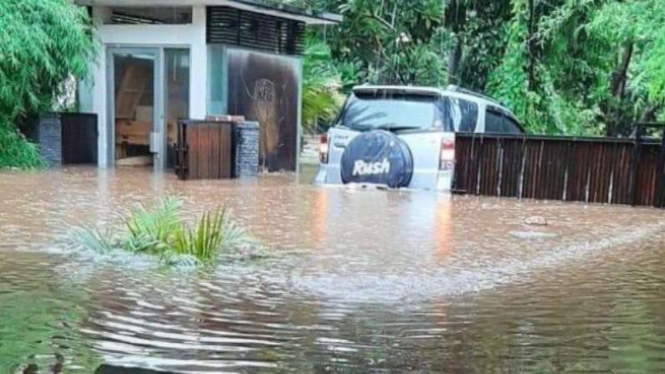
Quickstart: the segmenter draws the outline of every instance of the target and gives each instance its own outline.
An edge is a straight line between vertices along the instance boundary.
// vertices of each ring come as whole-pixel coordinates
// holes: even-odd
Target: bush
[[[0,123],[0,169],[13,167],[25,169],[41,168],[44,164],[36,146],[28,141],[25,137],[16,130],[8,125]]]

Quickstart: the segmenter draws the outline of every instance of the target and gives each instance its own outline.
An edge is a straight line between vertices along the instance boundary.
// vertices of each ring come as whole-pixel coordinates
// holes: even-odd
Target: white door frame
[[[107,47],[107,129],[107,148],[108,166],[115,166],[115,96],[115,56],[146,55],[152,55],[154,59],[154,94],[153,123],[150,135],[150,148],[154,158],[154,171],[163,171],[166,166],[167,157],[166,150],[166,137],[164,121],[164,112],[165,98],[163,86],[164,76],[164,66],[163,62],[164,54],[163,48],[150,46],[132,47],[119,46],[121,47]]]

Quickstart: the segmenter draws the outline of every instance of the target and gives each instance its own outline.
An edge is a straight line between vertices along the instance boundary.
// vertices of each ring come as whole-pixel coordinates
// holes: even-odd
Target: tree
[[[27,116],[50,110],[56,98],[61,95],[66,80],[84,77],[95,52],[92,27],[85,9],[71,4],[68,0],[3,0],[0,4],[0,68],[0,167],[35,167],[41,164],[37,150],[17,130],[16,123]]]
[[[585,0],[560,0],[550,3],[539,0],[513,1],[513,16],[507,27],[508,41],[501,65],[491,73],[487,90],[490,94],[506,102],[525,123],[530,131],[541,133],[593,134],[599,131],[597,120],[599,97],[598,88],[604,84],[604,72],[608,69],[606,58],[607,46],[586,32],[585,27],[595,7],[594,2]]]

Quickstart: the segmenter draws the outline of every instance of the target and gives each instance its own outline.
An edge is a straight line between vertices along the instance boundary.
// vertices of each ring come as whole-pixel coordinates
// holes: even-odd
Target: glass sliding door
[[[165,75],[164,79],[165,87],[165,119],[167,154],[167,165],[168,169],[173,167],[175,153],[174,146],[177,141],[177,128],[178,120],[189,118],[190,90],[190,54],[188,49],[170,48],[164,49]]]
[[[161,123],[162,113],[162,90],[160,49],[155,48],[118,48],[109,50],[109,101],[110,105],[108,130],[109,148],[109,159],[117,166],[129,166],[133,167],[146,166],[154,166],[155,170],[161,170],[165,165],[166,158],[163,137],[164,131]]]

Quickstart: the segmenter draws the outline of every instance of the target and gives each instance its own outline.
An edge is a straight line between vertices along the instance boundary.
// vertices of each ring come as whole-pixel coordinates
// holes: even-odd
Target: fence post
[[[495,166],[497,174],[496,196],[501,198],[502,194],[503,170],[504,161],[504,157],[503,138],[498,136],[496,140],[497,142],[497,163]]]
[[[665,141],[665,129],[663,129],[662,135],[661,144],[657,166],[657,182],[656,186],[655,207],[660,208],[665,207]]]
[[[642,137],[642,125],[637,123],[636,128],[635,141],[635,145],[633,151],[632,161],[631,166],[629,190],[630,193],[631,203],[634,207],[637,203],[637,199],[638,191],[637,185],[638,179],[638,174],[640,162]]]
[[[188,180],[188,152],[187,137],[186,133],[187,129],[187,125],[185,121],[178,121],[177,135],[178,139],[177,139],[175,167],[176,173],[180,180]]]
[[[481,134],[479,138],[478,158],[474,160],[475,166],[474,184],[473,187],[474,190],[473,195],[480,195],[482,179],[481,166],[481,160],[483,159],[484,145],[484,134]]]

